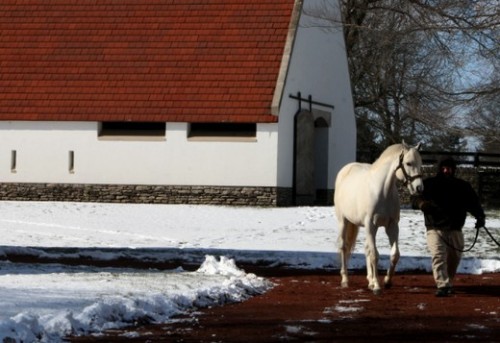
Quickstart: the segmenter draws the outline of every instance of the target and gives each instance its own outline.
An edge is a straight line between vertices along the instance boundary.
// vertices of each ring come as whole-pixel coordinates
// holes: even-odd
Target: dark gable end
[[[271,107],[295,1],[291,0],[139,0],[103,0],[97,1],[75,0],[30,0],[24,1],[2,0],[0,4],[0,120],[95,121],[231,122],[276,122],[278,117],[271,115]]]

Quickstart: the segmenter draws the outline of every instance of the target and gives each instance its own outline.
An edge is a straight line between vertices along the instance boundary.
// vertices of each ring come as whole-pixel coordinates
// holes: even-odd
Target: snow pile
[[[195,272],[186,272],[179,270],[167,272],[136,272],[129,270],[92,271],[76,267],[53,266],[35,267],[24,266],[20,272],[17,265],[2,265],[2,279],[0,287],[2,313],[0,315],[0,343],[9,338],[17,342],[60,342],[65,335],[85,335],[145,322],[164,322],[173,316],[198,308],[245,300],[250,296],[262,293],[273,286],[270,282],[253,274],[248,274],[236,267],[234,260],[222,258],[218,262],[214,256],[207,256],[201,267]],[[9,302],[28,301],[29,294],[36,294],[37,302],[31,306],[36,308],[16,314],[9,318],[5,318]],[[38,285],[31,283],[27,273],[38,273],[38,279],[42,284]],[[63,299],[59,303],[54,302],[54,298]]]

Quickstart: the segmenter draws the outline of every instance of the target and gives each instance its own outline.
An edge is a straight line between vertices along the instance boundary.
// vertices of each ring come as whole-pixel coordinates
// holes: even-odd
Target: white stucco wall
[[[300,91],[304,99],[311,95],[314,101],[335,105],[334,111],[326,107],[313,105],[313,110],[330,111],[332,120],[328,135],[328,189],[333,189],[336,175],[342,166],[355,160],[356,152],[356,128],[349,74],[343,34],[341,26],[306,15],[302,12],[296,35],[280,108],[279,143],[280,154],[278,163],[279,167],[278,185],[284,187],[291,187],[293,179],[293,118],[299,109],[297,100],[289,98],[290,94],[296,95]],[[304,9],[311,10],[321,2],[316,0],[304,0]],[[303,109],[307,109],[308,105],[303,102]]]
[[[258,124],[256,141],[239,142],[189,141],[187,137],[188,123],[167,123],[166,140],[156,141],[139,141],[98,140],[98,122],[0,122],[0,140],[2,144],[0,151],[0,182],[98,183],[111,184],[147,184],[245,186],[276,186],[277,157],[276,153],[277,135],[276,124]],[[16,150],[17,158],[15,173],[11,171],[11,150]],[[69,172],[69,150],[74,151],[74,173]]]

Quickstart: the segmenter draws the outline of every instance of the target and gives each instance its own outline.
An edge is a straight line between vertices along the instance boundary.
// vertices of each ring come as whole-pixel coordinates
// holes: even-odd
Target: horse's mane
[[[400,144],[394,144],[386,148],[379,157],[373,164],[374,165],[384,161],[389,157],[393,158],[392,157],[397,154],[398,155],[404,150],[408,150],[408,147],[404,144],[398,143]]]

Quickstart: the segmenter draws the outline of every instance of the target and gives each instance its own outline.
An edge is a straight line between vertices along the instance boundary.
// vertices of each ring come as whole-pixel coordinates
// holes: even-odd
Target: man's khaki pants
[[[441,230],[429,227],[427,229],[427,242],[428,248],[431,254],[433,275],[438,288],[447,287],[452,287],[454,277],[461,259],[464,242],[463,234],[461,230]]]

